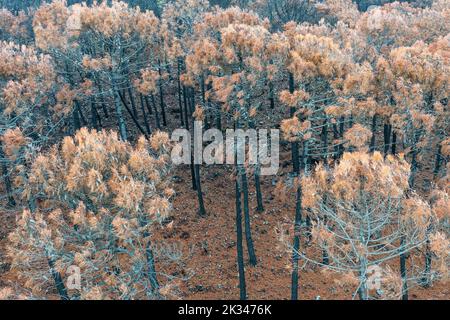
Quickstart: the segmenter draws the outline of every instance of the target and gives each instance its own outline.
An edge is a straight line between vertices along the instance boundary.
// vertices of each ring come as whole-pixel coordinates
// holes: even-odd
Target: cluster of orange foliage
[[[361,12],[352,0],[309,1],[305,10],[323,18],[316,23],[284,21],[279,11],[274,21],[266,12],[272,8],[271,1],[250,1],[249,6],[268,18],[248,9],[211,7],[207,0],[169,1],[160,16],[117,0],[69,5],[63,0],[55,0],[25,14],[0,10],[0,158],[8,197],[26,207],[11,238],[10,258],[35,295],[42,295],[49,287],[39,279],[50,279],[49,272],[55,271],[64,278],[68,265],[79,264],[87,278],[81,298],[140,298],[155,295],[155,289],[146,254],[149,245],[152,222],[167,218],[172,192],[166,185],[169,143],[166,134],[156,133],[149,140],[139,138],[135,147],[128,143],[131,120],[146,137],[151,135],[150,119],[154,116],[158,129],[160,113],[166,126],[164,89],[178,86],[179,116],[186,127],[194,119],[219,126],[256,128],[275,118],[292,149],[297,193],[297,208],[314,221],[310,231],[313,240],[329,257],[329,269],[343,273],[350,283],[354,273],[377,262],[384,263],[407,253],[413,256],[424,246],[428,261],[432,258],[436,278],[448,278],[448,225],[450,162],[448,91],[450,79],[450,6],[447,0],[434,0],[431,5],[423,8],[396,2]],[[82,126],[105,127],[102,116],[117,119],[120,140],[115,132],[79,130]],[[416,178],[420,167],[429,167],[430,158],[436,159],[429,185],[419,185]],[[406,279],[398,280],[385,263],[386,277],[403,286]],[[74,135],[51,147],[60,133]],[[199,168],[192,166],[193,178],[200,188]],[[282,0],[279,7],[295,8],[292,0]],[[382,220],[377,232],[367,229]],[[393,287],[386,289],[394,295],[399,293]],[[267,110],[265,98],[270,101],[271,110]],[[245,170],[239,173],[248,183]],[[37,155],[39,148],[50,151]],[[413,190],[425,191],[420,197]]]
[[[31,290],[33,296],[44,296],[52,285],[48,259],[53,260],[54,268],[64,279],[69,275],[69,267],[76,264],[81,270],[82,291],[77,293],[82,299],[126,299],[152,297],[157,290],[151,282],[149,259],[152,225],[168,217],[171,208],[170,199],[174,193],[165,179],[170,169],[169,157],[170,143],[168,135],[159,131],[148,140],[141,136],[135,147],[120,140],[115,132],[99,132],[82,129],[73,137],[67,137],[58,145],[45,154],[40,154],[34,159],[23,187],[23,196],[34,203],[32,213],[28,208],[18,217],[17,228],[9,237],[11,243],[8,252],[13,268],[25,282],[25,287]]]

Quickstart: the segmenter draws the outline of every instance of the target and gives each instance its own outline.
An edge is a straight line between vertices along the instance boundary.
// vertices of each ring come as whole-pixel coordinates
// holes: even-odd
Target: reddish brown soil
[[[202,169],[202,179],[208,216],[204,218],[199,217],[197,210],[196,192],[191,189],[189,167],[178,169],[175,174],[180,182],[174,184],[177,194],[174,203],[173,223],[168,231],[163,232],[166,241],[179,241],[185,247],[193,247],[192,257],[187,259],[186,268],[195,273],[193,277],[181,285],[179,294],[172,298],[195,299],[237,299],[239,295],[236,256],[236,248],[234,184],[231,171],[224,168],[212,167]],[[283,203],[273,195],[274,189],[271,176],[262,179],[262,185],[265,202],[265,212],[256,213],[256,200],[254,190],[251,190],[251,214],[253,238],[259,263],[255,268],[246,264],[246,279],[249,299],[289,299],[291,276],[289,254],[283,248],[276,229],[280,223],[292,223],[294,214],[293,199],[288,203]],[[325,276],[318,267],[309,265],[300,274],[299,295],[301,299],[315,299],[319,296],[323,299],[352,299],[353,290],[349,288],[342,288],[336,285],[333,279]],[[450,289],[447,285],[436,283],[431,288],[425,289],[419,287],[411,289],[410,299],[450,299]],[[245,251],[244,256],[247,262],[247,255]],[[244,251],[246,247],[244,238]]]
[[[232,170],[224,166],[202,167],[202,186],[205,197],[205,205],[208,213],[206,217],[198,217],[196,192],[192,190],[189,166],[176,168],[173,174],[174,186],[177,194],[174,200],[172,221],[159,227],[155,234],[155,243],[172,244],[181,249],[184,254],[180,262],[181,266],[176,268],[158,259],[157,266],[162,284],[167,283],[163,274],[177,278],[181,275],[192,274],[187,281],[171,281],[170,299],[238,299],[239,295],[236,256],[235,208],[234,185]],[[294,217],[294,195],[287,195],[288,202],[283,202],[274,195],[274,182],[281,177],[262,177],[262,187],[264,198],[265,211],[261,213],[256,212],[256,202],[252,179],[249,180],[251,186],[250,199],[252,230],[258,261],[256,268],[246,264],[246,279],[249,299],[290,299],[290,255],[284,248],[276,230],[280,224],[291,225]],[[299,290],[300,299],[341,299],[352,299],[353,288],[342,288],[336,285],[333,278],[326,277],[317,266],[307,265],[305,269],[300,271]],[[9,264],[5,256],[7,241],[6,236],[14,228],[16,212],[12,211],[3,211],[0,215],[0,289],[5,286],[19,287],[15,275],[9,269]],[[429,289],[417,287],[411,290],[410,299],[450,299],[450,288],[445,284],[436,283]],[[286,173],[290,167],[289,154],[285,153],[282,157],[280,164]],[[269,111],[262,120],[278,123],[281,115],[274,119],[274,113]],[[247,262],[246,246],[244,238],[244,257]],[[168,118],[175,123],[170,126],[177,126],[179,120]],[[135,131],[130,137],[139,135]],[[287,234],[287,239],[293,238]]]

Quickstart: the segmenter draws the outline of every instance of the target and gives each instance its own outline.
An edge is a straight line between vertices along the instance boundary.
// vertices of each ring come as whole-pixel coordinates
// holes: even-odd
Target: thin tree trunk
[[[61,276],[59,272],[55,269],[54,262],[49,253],[46,249],[46,254],[47,262],[49,266],[51,274],[55,284],[55,286],[62,301],[63,300],[70,300],[68,293]]]
[[[153,251],[151,247],[150,241],[147,245],[146,250],[146,255],[148,267],[148,275],[150,283],[154,293],[158,296],[159,288],[160,288],[159,283],[157,278],[157,274],[155,264]]]
[[[388,153],[391,142],[390,140],[391,136],[391,126],[388,124],[384,124],[384,156],[386,157]]]
[[[407,258],[405,253],[401,253],[400,256],[400,270],[402,281],[402,300],[408,300],[408,290],[407,277],[406,260]],[[402,236],[401,243],[401,248],[402,246],[403,248],[405,239]]]
[[[257,210],[258,212],[262,212],[264,211],[263,198],[261,189],[260,172],[260,165],[258,164],[255,171],[254,176],[255,182],[255,186],[257,202]]]
[[[178,99],[180,118],[180,123],[182,127],[184,126],[183,111],[182,91],[181,84],[180,76],[181,70],[181,63],[180,59],[178,59],[177,68],[177,83],[178,95]]]
[[[375,113],[372,118],[372,125],[371,129],[372,135],[370,143],[370,152],[374,152],[375,150],[376,134],[377,116]]]
[[[245,273],[244,261],[243,254],[243,248],[242,225],[242,220],[241,199],[241,194],[239,184],[238,177],[236,177],[235,186],[236,210],[236,230],[237,236],[236,241],[237,255],[237,259],[239,278],[239,282],[240,300],[246,300],[247,298],[246,288]]]
[[[257,262],[251,231],[251,227],[249,207],[249,203],[248,184],[247,176],[244,168],[242,166],[239,170],[241,175],[242,187],[243,200],[245,229],[245,233],[250,265],[256,266]]]
[[[146,111],[144,98],[142,94],[140,94],[140,101],[141,109],[143,114],[144,122],[145,127],[147,131],[147,134],[150,135],[151,133],[151,129],[149,121],[147,116],[147,112]]]
[[[118,94],[120,98],[123,105],[127,111],[138,129],[143,135],[147,136],[147,134],[139,123],[135,116],[134,116],[133,112],[129,107],[123,95],[119,92],[118,93]]]
[[[9,176],[8,169],[6,162],[7,160],[5,155],[3,149],[2,141],[0,139],[0,158],[2,169],[2,175],[4,180],[8,201],[8,206],[13,207],[16,205],[16,202],[13,195],[13,190],[11,181]]]
[[[91,127],[98,131],[99,129],[98,118],[98,114],[93,99],[91,99]]]
[[[158,69],[159,75],[160,76],[159,85],[160,104],[162,114],[163,126],[167,126],[166,115],[165,106],[163,89],[162,76],[161,65]]]
[[[397,138],[397,132],[396,134],[395,130],[391,130],[393,131],[392,134],[392,146],[391,151],[393,155],[396,155]]]
[[[438,175],[441,167],[442,159],[442,147],[440,143],[439,142],[438,148],[436,154],[436,158],[434,170],[433,172],[435,177]]]
[[[298,269],[299,263],[300,237],[301,226],[302,222],[302,205],[301,201],[302,197],[302,191],[301,186],[298,185],[296,195],[296,204],[294,226],[294,240],[292,252],[292,264],[291,289],[291,300],[297,300],[298,296],[299,268]]]
[[[161,129],[160,121],[158,112],[156,104],[154,95],[152,93],[151,95],[151,101],[153,106],[155,117],[156,124],[158,129]]]
[[[130,98],[130,102],[132,107],[133,114],[137,119],[138,115],[138,114],[135,101],[132,90],[130,86],[132,85],[130,83],[130,85],[127,89],[128,94]]]
[[[116,88],[113,88],[111,94],[113,96],[115,107],[116,114],[118,121],[118,125],[121,138],[123,141],[127,141],[127,134],[126,123],[123,116],[122,110],[121,103],[118,91]]]
[[[274,91],[274,86],[272,81],[270,81],[269,84],[269,96],[270,108],[273,109],[275,108],[275,104]]]
[[[196,164],[194,165],[195,171],[195,177],[197,193],[198,200],[199,206],[199,214],[201,217],[205,217],[206,215],[206,211],[204,205],[203,195],[201,186],[200,171],[200,164]]]
[[[293,166],[293,172],[295,173],[299,173],[300,169],[299,155],[299,151],[298,142],[292,142],[291,145],[292,158]],[[292,73],[289,73],[289,92],[292,93],[294,92],[294,77]],[[295,108],[291,107],[290,110],[290,115],[292,118],[295,114]]]
[[[185,126],[188,131],[189,129],[189,117],[188,104],[187,89],[184,85],[183,87],[183,96],[184,108]]]

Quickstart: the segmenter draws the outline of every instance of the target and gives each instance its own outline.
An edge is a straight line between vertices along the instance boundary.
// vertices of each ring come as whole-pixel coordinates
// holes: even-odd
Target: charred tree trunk
[[[16,202],[13,195],[13,190],[11,180],[9,176],[7,164],[6,162],[7,160],[5,155],[3,149],[2,141],[0,139],[0,158],[2,169],[2,174],[4,182],[8,200],[8,206],[13,207],[16,205]]]
[[[158,69],[159,75],[160,76],[159,85],[160,104],[162,114],[163,126],[167,126],[166,115],[164,98],[163,85],[162,80],[162,76],[161,65]]]
[[[158,129],[162,129],[161,128],[160,120],[158,112],[156,105],[155,98],[153,94],[151,94],[151,102],[154,110],[156,125]]]
[[[195,171],[195,177],[197,193],[198,200],[199,206],[199,214],[201,217],[205,217],[206,216],[206,212],[204,204],[203,195],[201,186],[200,171],[200,164],[196,164],[194,165]]]
[[[118,121],[118,125],[121,138],[123,141],[127,141],[127,132],[125,118],[124,120],[121,104],[118,88],[116,86],[114,81],[113,87],[111,90],[111,95],[114,101],[116,116]]]
[[[371,130],[372,134],[370,144],[370,152],[374,152],[375,151],[376,133],[377,117],[376,113],[372,118],[372,123]]]
[[[438,148],[436,154],[435,166],[433,172],[435,177],[438,176],[441,167],[442,159],[442,147],[440,143],[438,146]]]
[[[179,108],[180,120],[180,124],[183,128],[184,125],[183,112],[182,90],[180,77],[181,71],[181,63],[180,59],[178,59],[177,68],[177,81],[178,99]]]
[[[408,290],[407,277],[406,260],[407,258],[406,253],[401,253],[400,256],[400,270],[402,281],[402,300],[408,300]],[[403,237],[401,240],[401,247],[403,247],[405,239]]]
[[[242,188],[243,200],[245,229],[245,233],[250,265],[256,266],[257,262],[251,230],[250,214],[249,209],[249,202],[248,183],[247,176],[244,168],[241,167],[239,170],[241,175]]]
[[[299,261],[300,239],[300,235],[302,220],[302,205],[301,201],[302,197],[302,191],[301,186],[298,185],[296,195],[296,204],[294,226],[294,240],[292,252],[292,264],[291,289],[291,300],[297,300],[298,298],[299,269]]]
[[[241,197],[241,193],[239,185],[238,177],[236,177],[235,186],[236,210],[236,228],[237,238],[236,236],[237,259],[239,278],[239,282],[240,300],[246,300],[247,298],[246,288],[245,273],[244,261],[243,254],[243,248],[242,225],[242,220]]]
[[[384,156],[386,157],[388,153],[391,143],[391,125],[387,124],[384,124]]]
[[[62,301],[63,300],[70,300],[68,293],[61,276],[59,272],[56,271],[53,260],[48,252],[46,252],[47,260],[53,280],[54,280],[55,286],[59,295]]]
[[[300,170],[299,151],[298,142],[292,142],[291,145],[292,158],[293,166],[293,172],[298,174]],[[292,93],[294,92],[294,85],[295,87],[294,81],[294,77],[292,73],[289,73],[289,92]],[[291,107],[290,110],[290,115],[292,118],[295,114],[295,108]]]
[[[139,95],[140,99],[140,103],[143,116],[144,120],[144,124],[148,135],[152,134],[150,124],[148,118],[145,106],[145,103],[144,98],[142,94]]]

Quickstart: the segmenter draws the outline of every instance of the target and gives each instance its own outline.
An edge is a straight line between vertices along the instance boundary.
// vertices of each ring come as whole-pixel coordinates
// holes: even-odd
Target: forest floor
[[[186,256],[185,268],[194,275],[188,281],[180,281],[180,291],[172,298],[191,299],[237,299],[239,295],[236,257],[235,204],[233,174],[224,168],[211,167],[202,170],[202,180],[207,216],[203,218],[198,216],[196,193],[191,188],[189,167],[178,169],[175,174],[176,181],[174,185],[177,195],[174,201],[173,219],[169,227],[162,227],[160,235],[165,241],[177,243]],[[256,212],[256,200],[254,188],[251,188],[250,198],[252,233],[258,260],[257,266],[253,267],[247,264],[246,242],[244,237],[244,258],[246,262],[246,280],[249,299],[290,299],[291,270],[290,254],[280,238],[280,226],[292,225],[294,217],[294,205],[293,196],[284,203],[275,194],[274,178],[269,176],[262,179],[262,188],[265,201],[265,210],[261,213]],[[332,276],[324,274],[319,267],[309,264],[300,272],[299,289],[299,299],[351,299],[355,288],[343,287],[336,284]],[[410,290],[410,299],[450,299],[450,287],[445,284],[436,283],[430,288],[415,287]],[[292,238],[289,234],[285,234],[286,241]]]
[[[191,175],[189,166],[180,166],[175,168],[172,174],[173,186],[176,192],[171,218],[156,228],[153,243],[156,251],[161,250],[170,254],[176,263],[168,263],[163,259],[155,259],[161,285],[169,283],[167,294],[168,299],[239,299],[238,276],[236,257],[235,201],[233,172],[229,166],[202,166],[201,171],[202,185],[207,213],[207,217],[200,217],[197,211],[198,207],[196,191],[192,190]],[[282,149],[280,160],[280,173],[276,176],[266,176],[261,179],[265,210],[261,212],[256,212],[256,200],[253,179],[249,178],[250,192],[250,208],[252,231],[258,262],[254,268],[247,263],[246,243],[244,238],[244,254],[248,299],[290,299],[291,270],[290,253],[286,248],[286,242],[292,242],[292,228],[294,217],[294,195],[286,194],[282,197],[278,197],[275,191],[276,179],[284,179],[291,168],[289,150]],[[299,293],[299,299],[352,299],[355,288],[339,286],[332,275],[322,273],[322,268],[309,264],[303,266],[300,262]],[[2,211],[0,215],[0,289],[5,286],[19,289],[20,285],[5,256],[8,233],[14,229],[17,211]],[[450,286],[435,282],[431,288],[414,287],[410,291],[410,299],[441,299],[450,300]],[[268,111],[263,117],[262,121],[274,124],[279,123],[280,119],[274,118],[275,112]],[[169,127],[176,127],[176,123],[170,123]],[[138,134],[130,135],[133,140]],[[176,113],[174,108],[169,113]],[[112,122],[108,127],[115,127]],[[302,248],[307,245],[302,241]],[[398,268],[395,263],[391,267]]]

